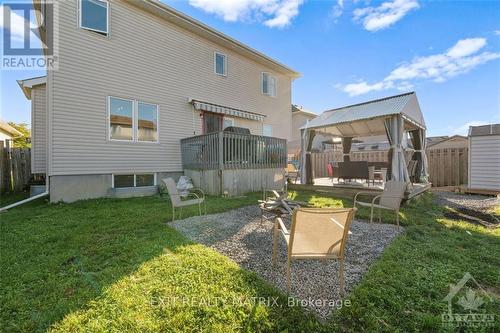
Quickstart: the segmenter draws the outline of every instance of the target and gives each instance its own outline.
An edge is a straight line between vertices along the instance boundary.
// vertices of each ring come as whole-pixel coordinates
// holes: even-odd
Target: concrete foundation
[[[158,193],[158,187],[163,185],[162,179],[168,177],[173,177],[176,181],[184,172],[162,172],[157,174],[157,186],[129,188],[124,188],[116,189],[112,188],[112,174],[90,175],[76,175],[50,176],[50,202],[73,202],[79,200],[107,197],[121,198],[143,196],[149,196]]]

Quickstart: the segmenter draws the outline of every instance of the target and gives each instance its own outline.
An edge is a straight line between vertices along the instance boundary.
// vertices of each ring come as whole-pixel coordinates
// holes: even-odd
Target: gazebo
[[[350,161],[351,144],[354,138],[385,135],[390,145],[388,156],[389,173],[388,178],[393,180],[410,182],[405,155],[405,149],[411,153],[411,158],[416,164],[414,183],[428,183],[427,160],[425,152],[426,144],[426,125],[415,92],[407,93],[325,111],[318,117],[310,121],[301,128],[301,168],[302,172],[301,179],[301,184],[313,184],[313,179],[310,154],[311,147],[314,137],[318,134],[342,138],[343,161]],[[408,147],[403,147],[404,136],[408,136],[408,132],[411,143]]]

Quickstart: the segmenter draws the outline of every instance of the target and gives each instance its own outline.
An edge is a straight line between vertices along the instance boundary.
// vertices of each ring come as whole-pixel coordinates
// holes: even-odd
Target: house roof
[[[35,77],[22,80],[17,80],[18,85],[19,85],[27,99],[30,100],[31,98],[31,90],[34,86],[47,84],[46,83],[46,76],[38,76],[40,77]]]
[[[5,132],[6,132],[12,136],[13,137],[19,137],[24,135],[19,131],[7,123],[1,120],[0,121],[0,129]]]
[[[319,115],[307,109],[303,108],[303,106],[296,105],[292,105],[292,114],[296,114],[301,113],[310,116],[316,117]]]
[[[297,78],[301,76],[298,72],[252,48],[223,33],[218,31],[199,21],[172,8],[157,0],[146,0],[142,1],[128,0],[132,4],[147,11],[155,14],[169,21],[215,43],[219,44],[269,67],[279,72],[287,75],[293,78]]]
[[[500,135],[500,124],[488,124],[490,125],[476,126],[470,126],[469,129],[469,134],[467,134],[471,137],[478,136],[499,135]]]
[[[428,137],[426,138],[428,145],[433,145],[448,139],[450,137],[448,136],[436,136],[432,137]]]
[[[385,133],[383,119],[391,115],[400,114],[413,127],[421,128],[425,128],[425,123],[415,92],[410,92],[402,94],[342,107],[325,111],[319,116],[308,123],[307,128],[328,132],[340,136],[350,136],[377,135]]]
[[[427,140],[427,147],[429,147],[448,141],[448,140],[457,139],[457,138],[467,140],[467,137],[459,135],[454,135],[452,136],[444,136],[428,137]]]

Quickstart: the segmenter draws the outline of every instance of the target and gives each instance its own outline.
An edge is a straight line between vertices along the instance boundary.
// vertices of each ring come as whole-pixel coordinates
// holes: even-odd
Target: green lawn
[[[500,232],[444,219],[442,209],[432,204],[430,194],[406,206],[401,213],[401,223],[407,230],[387,248],[379,261],[374,264],[358,286],[348,297],[353,305],[336,312],[328,322],[318,322],[315,317],[300,309],[287,307],[287,298],[252,273],[244,270],[222,255],[201,245],[192,243],[163,223],[170,219],[171,211],[167,199],[158,196],[145,198],[88,200],[70,204],[48,204],[42,200],[22,206],[0,215],[0,256],[1,272],[0,327],[7,332],[53,331],[58,332],[155,332],[159,331],[172,332],[204,331],[209,332],[246,332],[417,331],[441,331],[441,313],[446,312],[446,303],[441,300],[448,294],[449,284],[455,283],[468,271],[489,292],[494,301],[480,307],[487,313],[500,313]],[[253,194],[244,198],[226,199],[210,197],[207,206],[208,213],[213,213],[255,203],[261,194]],[[306,200],[318,206],[351,206],[353,202],[313,193],[293,193],[299,200]],[[253,297],[277,298],[278,305],[254,302]],[[382,216],[385,222],[393,223],[395,217],[390,214]],[[185,215],[195,215],[196,209],[185,210]],[[358,217],[367,217],[367,210],[360,210]]]

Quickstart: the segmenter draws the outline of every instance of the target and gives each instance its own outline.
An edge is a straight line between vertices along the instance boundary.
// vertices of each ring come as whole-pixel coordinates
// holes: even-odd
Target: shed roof
[[[476,126],[470,126],[469,129],[469,136],[479,136],[496,135],[500,135],[500,124],[488,124],[490,125]]]
[[[406,128],[408,129],[421,127],[425,129],[425,123],[415,92],[411,92],[402,94],[365,102],[325,111],[319,116],[308,123],[307,128],[312,129],[316,129],[320,132],[326,132],[334,135],[343,136],[362,136],[377,135],[385,133],[383,119],[388,116],[398,114],[402,115],[408,124]]]

